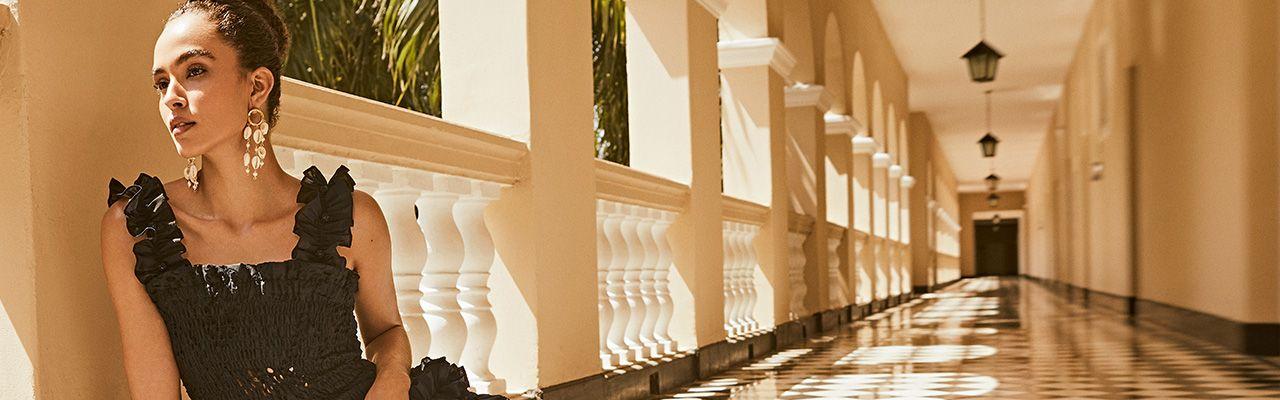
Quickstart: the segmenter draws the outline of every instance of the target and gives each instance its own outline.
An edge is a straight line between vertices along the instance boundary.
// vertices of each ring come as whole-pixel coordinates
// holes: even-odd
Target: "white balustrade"
[[[598,309],[600,313],[601,361],[605,368],[628,365],[639,360],[654,358],[674,353],[677,347],[669,332],[671,320],[674,314],[668,278],[674,257],[668,240],[667,231],[675,217],[675,213],[656,209],[604,200],[597,200],[598,292]]]
[[[814,218],[803,214],[792,213],[789,223],[787,240],[788,246],[788,275],[791,297],[789,303],[789,319],[794,320],[804,316],[809,313],[804,303],[808,288],[804,278],[805,266],[808,260],[804,248],[804,243],[813,230]]]
[[[611,245],[605,233],[605,226],[611,212],[612,204],[602,201],[597,201],[596,239],[597,245],[597,280],[598,294],[597,298],[599,317],[599,342],[600,350],[599,355],[603,366],[607,367],[621,364],[617,349],[610,345],[609,337],[614,317],[614,307],[611,302],[608,280],[613,257]]]
[[[758,298],[758,293],[755,276],[755,272],[759,263],[753,240],[758,235],[760,227],[748,224],[743,224],[739,226],[742,231],[741,245],[744,249],[745,263],[741,269],[742,285],[746,301],[742,311],[744,324],[747,330],[744,334],[751,334],[761,329],[755,314]]]
[[[665,355],[675,353],[678,347],[676,341],[671,337],[670,330],[671,321],[674,315],[674,305],[671,294],[669,277],[674,259],[672,247],[667,234],[677,215],[673,212],[656,210],[654,215],[657,219],[653,226],[653,236],[658,254],[654,268],[655,295],[659,304],[657,319],[654,325],[653,335],[659,346],[660,353]]]
[[[347,165],[358,189],[371,193],[382,209],[390,234],[392,254],[391,266],[397,301],[415,359],[423,356],[442,357],[465,366],[474,390],[487,393],[505,393],[505,380],[494,375],[489,365],[498,327],[489,298],[489,275],[498,262],[493,239],[484,221],[484,211],[506,184],[417,170],[277,146],[277,156],[285,170],[296,176],[315,164],[329,180],[338,165]]]
[[[741,257],[735,244],[737,232],[733,229],[734,223],[725,221],[723,225],[723,264],[725,311],[725,329],[729,337],[736,336],[740,330],[739,326],[740,322],[737,318],[739,305],[738,276],[738,257]]]
[[[630,310],[630,315],[626,322],[624,334],[624,342],[632,358],[637,359],[648,358],[643,349],[643,344],[639,337],[640,329],[646,312],[644,303],[642,299],[640,277],[644,256],[643,248],[638,237],[638,232],[641,228],[641,220],[636,214],[635,207],[630,205],[622,205],[622,215],[621,230],[625,244],[627,257],[624,267],[623,285],[626,302]]]
[[[803,246],[808,234],[801,232],[788,232],[788,252],[789,256],[788,273],[791,295],[789,313],[790,311],[790,319],[797,319],[808,314],[804,301],[807,291],[804,274],[804,267],[807,261]]]
[[[730,337],[738,337],[747,336],[757,331],[760,327],[754,314],[757,292],[755,286],[755,270],[758,262],[753,242],[760,230],[760,226],[734,221],[723,221],[725,256],[725,299],[726,331]]]
[[[855,270],[857,275],[855,291],[855,302],[860,305],[866,304],[870,303],[873,299],[871,277],[868,267],[866,250],[868,250],[867,243],[870,237],[866,232],[854,230],[853,235],[852,242],[854,246],[855,261]]]
[[[826,248],[828,263],[827,267],[829,287],[829,304],[832,308],[841,307],[849,304],[847,296],[848,290],[847,280],[841,270],[841,259],[838,248],[844,238],[845,229],[838,227],[832,227],[836,229],[829,229]]]
[[[454,216],[463,240],[465,254],[458,281],[460,292],[458,299],[468,332],[460,361],[466,368],[473,388],[482,393],[504,393],[506,389],[505,381],[496,377],[488,366],[497,335],[497,324],[489,298],[490,292],[489,281],[497,256],[492,236],[484,220],[484,211],[492,201],[497,199],[502,186],[495,183],[475,180],[470,180],[471,192],[455,203]]]
[[[606,338],[606,343],[610,356],[608,365],[614,366],[631,364],[636,358],[630,354],[624,340],[627,325],[632,313],[632,309],[626,298],[624,278],[628,255],[628,249],[623,238],[622,227],[624,216],[621,209],[624,205],[603,201],[604,209],[596,218],[605,220],[602,225],[611,256],[607,261],[606,274],[606,293],[612,314]]]

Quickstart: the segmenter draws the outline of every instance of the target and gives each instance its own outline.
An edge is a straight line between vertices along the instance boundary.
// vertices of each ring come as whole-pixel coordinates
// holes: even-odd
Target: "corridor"
[[[943,399],[967,397],[1021,399],[1249,399],[1280,398],[1280,367],[1199,339],[1150,329],[1134,329],[1123,315],[1073,304],[1039,283],[1013,278],[980,278],[966,280],[846,327],[801,347],[782,350],[772,356],[696,384],[664,399],[706,398],[715,399]]]

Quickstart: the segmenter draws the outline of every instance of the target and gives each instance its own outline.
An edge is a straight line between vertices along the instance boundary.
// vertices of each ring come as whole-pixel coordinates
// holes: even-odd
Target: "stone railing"
[[[827,268],[828,278],[828,305],[832,308],[842,307],[850,304],[848,297],[849,290],[847,280],[841,269],[842,265],[842,258],[838,250],[839,246],[844,240],[847,229],[839,225],[828,223],[828,231],[826,247],[828,262]]]
[[[391,237],[393,279],[402,319],[409,336],[414,358],[443,356],[466,367],[471,384],[478,392],[506,393],[506,378],[495,375],[490,366],[499,325],[490,301],[490,277],[495,267],[502,265],[483,215],[487,207],[520,178],[527,145],[474,129],[451,124],[440,119],[287,78],[282,81],[284,100],[289,106],[281,109],[285,122],[272,134],[277,157],[285,170],[296,176],[314,164],[329,178],[339,165],[347,165],[358,189],[373,195],[383,211]]]
[[[598,307],[599,312],[600,358],[604,368],[611,369],[673,354],[679,349],[670,332],[674,309],[669,280],[674,258],[667,232],[677,215],[685,210],[689,187],[603,160],[596,160],[597,201]]]
[[[759,264],[755,243],[755,239],[768,217],[768,207],[727,196],[722,196],[724,218],[723,225],[725,328],[728,338],[734,339],[752,336],[762,330],[755,313],[758,294],[756,275]]]
[[[868,268],[871,265],[870,254],[865,253],[871,248],[869,247],[870,235],[866,232],[857,229],[848,231],[854,236],[849,240],[854,247],[856,276],[855,281],[856,286],[854,291],[855,295],[855,303],[859,305],[869,304],[873,299],[872,280],[873,268]]]
[[[804,246],[805,241],[813,231],[814,218],[804,214],[793,213],[789,220],[788,239],[788,277],[791,296],[789,302],[789,319],[794,320],[807,315],[808,311],[804,303],[807,292],[807,285],[805,281],[804,271],[807,261]]]

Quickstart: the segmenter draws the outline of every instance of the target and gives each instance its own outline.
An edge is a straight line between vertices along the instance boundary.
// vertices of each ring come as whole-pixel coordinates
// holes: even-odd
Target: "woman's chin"
[[[202,154],[199,150],[191,146],[184,146],[181,141],[179,141],[176,149],[178,154],[182,158],[187,158],[196,157]]]

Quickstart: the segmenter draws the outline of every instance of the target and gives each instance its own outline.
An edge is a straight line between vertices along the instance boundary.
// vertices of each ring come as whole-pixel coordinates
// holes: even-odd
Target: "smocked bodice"
[[[376,378],[376,365],[363,358],[354,311],[360,276],[337,251],[337,246],[350,246],[352,238],[354,181],[345,166],[339,166],[327,181],[315,165],[305,169],[296,201],[304,205],[296,212],[293,233],[299,237],[289,260],[219,265],[193,264],[186,259],[182,233],[160,180],[143,172],[128,188],[114,178],[110,180],[108,205],[127,197],[124,209],[127,230],[134,236],[143,238],[132,247],[136,256],[135,273],[164,320],[180,376],[189,396],[194,400],[257,399],[363,399]],[[410,400],[500,399],[504,397],[470,393],[465,369],[440,358],[426,358],[410,370]]]

